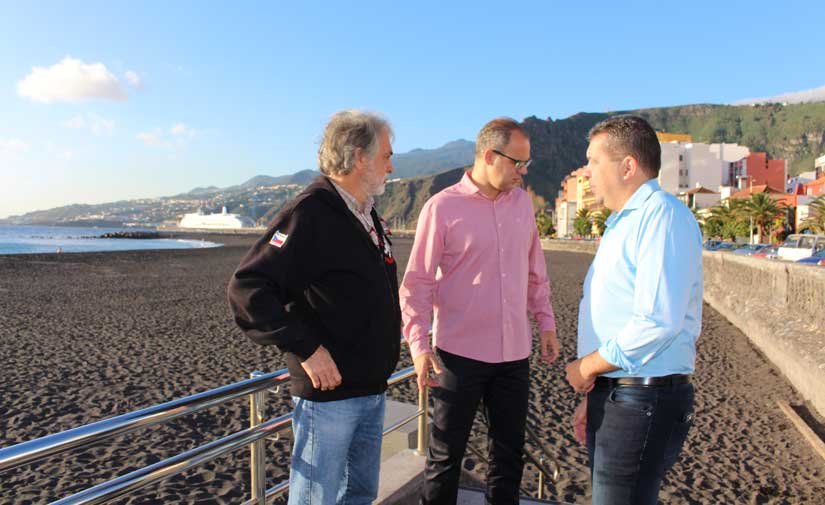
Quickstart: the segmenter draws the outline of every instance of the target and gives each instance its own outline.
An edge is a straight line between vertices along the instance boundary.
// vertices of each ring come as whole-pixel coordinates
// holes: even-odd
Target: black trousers
[[[522,459],[529,392],[529,364],[527,359],[501,363],[487,363],[455,355],[441,350],[436,350],[445,368],[439,379],[440,387],[432,390],[434,402],[433,422],[425,468],[425,481],[422,491],[422,504],[456,504],[461,466],[475,413],[482,399],[489,422],[490,448],[486,495],[487,504],[517,504],[524,463]]]

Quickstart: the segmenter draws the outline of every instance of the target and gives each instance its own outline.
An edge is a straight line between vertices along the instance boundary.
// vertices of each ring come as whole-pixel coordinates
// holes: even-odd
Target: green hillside
[[[580,113],[561,120],[543,119],[528,117],[521,123],[530,135],[534,162],[524,182],[552,204],[563,178],[573,170],[585,164],[586,141],[587,132],[598,122],[614,114],[631,113],[643,116],[659,131],[691,134],[696,142],[712,143],[717,142],[737,143],[748,147],[753,151],[766,151],[771,158],[782,158],[788,160],[790,175],[813,169],[813,159],[825,153],[825,103],[785,105],[773,104],[749,106],[699,105],[644,109],[609,113]],[[413,228],[421,207],[428,197],[459,179],[462,170],[455,170],[438,175],[396,182],[388,186],[386,194],[379,199],[379,209],[389,219]]]

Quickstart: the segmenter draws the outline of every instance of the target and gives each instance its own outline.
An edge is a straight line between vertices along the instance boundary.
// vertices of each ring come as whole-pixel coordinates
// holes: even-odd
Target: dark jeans
[[[444,371],[440,377],[440,387],[433,389],[434,406],[433,423],[425,468],[425,481],[422,491],[422,504],[456,504],[462,460],[479,401],[483,401],[489,423],[490,446],[486,496],[487,504],[517,504],[523,469],[522,455],[529,391],[529,365],[527,359],[501,363],[486,363],[436,350],[444,365]]]
[[[597,387],[588,394],[587,425],[587,445],[589,453],[593,492],[593,505],[656,505],[662,479],[667,470],[676,462],[693,421],[694,391],[692,383],[663,387],[619,386],[615,387]]]

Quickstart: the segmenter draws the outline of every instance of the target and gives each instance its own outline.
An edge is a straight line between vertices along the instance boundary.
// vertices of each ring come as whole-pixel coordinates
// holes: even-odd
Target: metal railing
[[[0,449],[0,473],[74,449],[84,448],[119,435],[170,421],[248,395],[250,403],[250,427],[92,487],[52,503],[58,505],[101,504],[173,476],[246,446],[250,448],[250,480],[252,497],[244,505],[263,504],[288,490],[288,480],[266,490],[264,439],[276,437],[291,426],[292,414],[286,414],[264,421],[267,392],[274,386],[279,387],[289,379],[289,373],[285,369],[270,373],[253,372],[250,379],[44,437]],[[428,441],[428,388],[419,388],[418,410],[383,430],[385,435],[418,418],[417,454],[425,455]],[[540,471],[539,499],[543,496],[544,475],[551,475],[555,481],[558,472],[558,466],[550,473],[543,463],[550,456],[528,425],[528,435],[543,454],[538,461],[530,454],[526,455]],[[416,376],[414,368],[410,367],[393,374],[387,381],[389,388]],[[470,447],[483,460],[487,460],[479,451]]]
[[[276,436],[291,426],[292,414],[286,414],[264,422],[264,408],[267,389],[284,383],[290,378],[286,369],[266,374],[255,371],[250,379],[62,432],[0,449],[0,473],[74,449],[84,448],[119,435],[159,424],[249,395],[251,407],[249,428],[232,434],[113,479],[52,503],[58,505],[101,504],[170,477],[246,446],[251,448],[251,483],[253,499],[246,502],[263,504],[266,500],[285,492],[289,482],[285,482],[265,491],[264,456],[264,439]],[[415,419],[419,419],[419,453],[426,451],[427,429],[426,409],[419,408],[416,413],[394,424],[385,430],[386,434]],[[413,367],[395,373],[388,380],[388,385],[393,386],[416,375]]]

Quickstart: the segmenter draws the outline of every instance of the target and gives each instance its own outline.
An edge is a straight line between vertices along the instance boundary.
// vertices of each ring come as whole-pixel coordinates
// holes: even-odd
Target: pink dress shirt
[[[476,360],[492,363],[520,360],[530,356],[532,336],[528,313],[533,315],[542,331],[555,330],[555,319],[550,300],[550,288],[530,197],[523,189],[515,188],[491,200],[482,194],[466,172],[460,182],[434,195],[424,206],[419,217],[413,248],[399,292],[405,335],[414,358],[431,350],[428,336],[431,314],[435,311],[432,325],[435,346],[445,351]]]

